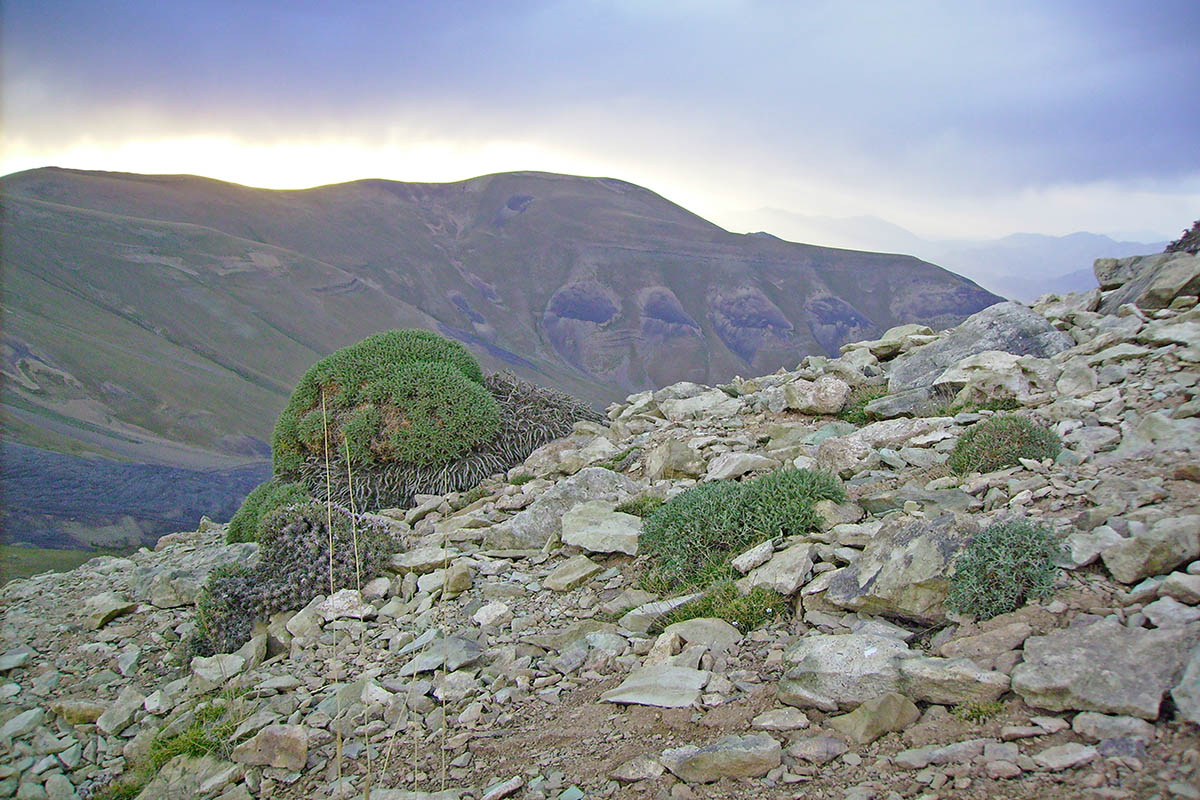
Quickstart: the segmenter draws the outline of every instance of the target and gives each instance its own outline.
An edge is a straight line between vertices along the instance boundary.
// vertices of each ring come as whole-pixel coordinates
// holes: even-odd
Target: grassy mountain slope
[[[401,327],[429,328],[465,341],[489,369],[509,368],[526,379],[562,388],[599,405],[637,390],[687,379],[714,383],[738,374],[762,374],[909,320],[946,327],[998,299],[969,281],[914,258],[807,246],[764,236],[731,234],[645,189],[616,180],[533,173],[500,174],[449,184],[415,184],[370,180],[296,191],[254,189],[191,176],[145,176],[48,168],[10,175],[1,181],[5,310],[2,368],[6,438],[50,451],[171,467],[215,470],[262,461],[275,417],[300,374],[320,356],[378,330]]]

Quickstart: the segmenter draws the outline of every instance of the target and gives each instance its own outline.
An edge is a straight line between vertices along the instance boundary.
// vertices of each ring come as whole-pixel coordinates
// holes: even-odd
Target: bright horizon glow
[[[992,238],[1016,232],[1049,234],[1145,232],[1171,239],[1200,213],[1199,121],[1182,86],[1200,67],[1193,31],[1200,25],[1200,7],[1192,0],[1097,5],[1083,0],[896,4],[878,0],[784,4],[758,0],[608,2],[604,0],[516,0],[502,4],[390,2],[334,6],[302,2],[9,0],[0,7],[0,173],[47,166],[153,174],[193,174],[262,188],[301,188],[369,178],[448,183],[497,172],[538,171],[610,177],[636,183],[732,231],[765,229],[763,208],[814,217],[877,217],[927,239]]]

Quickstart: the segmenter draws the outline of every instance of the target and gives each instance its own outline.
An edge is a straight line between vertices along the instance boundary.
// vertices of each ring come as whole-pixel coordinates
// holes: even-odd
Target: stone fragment
[[[645,603],[629,611],[620,618],[619,625],[629,631],[645,633],[657,622],[674,610],[698,598],[700,594],[689,594],[671,598]]]
[[[555,591],[569,591],[585,583],[604,570],[602,567],[581,554],[566,560],[553,570],[542,582],[545,587]]]
[[[85,598],[84,605],[89,629],[96,630],[102,627],[116,617],[130,612],[136,607],[136,603],[132,602],[119,593],[109,591]]]
[[[803,414],[818,415],[830,415],[839,413],[850,395],[850,386],[843,380],[830,376],[823,376],[814,381],[797,380],[784,386],[786,408]]]
[[[1200,725],[1200,646],[1193,649],[1180,681],[1171,691],[1171,696],[1179,715],[1196,725]]]
[[[845,735],[857,744],[868,744],[886,733],[901,730],[917,721],[920,716],[920,710],[908,698],[894,692],[890,692],[865,702],[848,714],[832,717],[826,720],[826,724]]]
[[[1075,743],[1068,743],[1062,745],[1052,746],[1034,755],[1033,760],[1040,767],[1049,771],[1060,771],[1088,764],[1100,756],[1095,747]]]
[[[33,708],[20,713],[7,720],[0,728],[0,741],[9,742],[14,739],[23,737],[37,728],[42,724],[45,714],[40,708]]]
[[[742,452],[729,452],[717,456],[708,463],[705,478],[709,480],[720,480],[736,478],[753,471],[760,471],[776,469],[780,466],[780,462],[776,459],[754,453]]]
[[[302,770],[307,762],[308,742],[308,734],[306,728],[301,725],[280,724],[266,726],[251,738],[234,749],[232,759],[236,762],[252,766],[267,766],[294,771]]]
[[[1101,557],[1113,578],[1123,583],[1132,584],[1144,578],[1169,572],[1176,567],[1200,557],[1200,515],[1182,515],[1162,519],[1140,534],[1124,538],[1102,551]]]
[[[613,511],[613,504],[600,501],[592,501],[578,504],[564,514],[562,518],[562,543],[569,545],[574,545],[590,552],[604,553],[619,552],[631,555],[637,555],[639,539],[643,526],[642,519],[634,515]]]
[[[906,644],[893,638],[867,634],[804,636],[784,654],[784,675],[778,686],[778,697],[783,703],[799,707],[814,707],[826,711],[853,707],[886,693],[897,690],[900,679],[900,661],[911,654]]]
[[[651,780],[662,775],[665,767],[657,760],[647,755],[639,755],[621,764],[610,773],[610,777],[621,782],[629,783],[644,780]]]
[[[744,402],[739,398],[732,397],[719,389],[709,389],[693,396],[679,399],[667,399],[658,401],[658,406],[666,419],[677,422],[700,418],[727,419],[736,415],[744,407]]]
[[[912,698],[936,704],[951,705],[973,702],[992,702],[1008,691],[1010,684],[1009,676],[1001,672],[982,669],[969,659],[963,658],[954,659],[930,657],[915,657],[902,660],[899,665],[901,691]]]
[[[765,563],[750,571],[748,575],[737,582],[740,591],[747,593],[755,587],[764,587],[785,596],[793,595],[809,579],[813,566],[813,557],[814,546],[808,542],[794,545],[776,553]]]
[[[724,778],[745,778],[762,777],[781,763],[782,751],[779,742],[767,734],[728,735],[705,747],[687,746],[665,750],[661,758],[663,765],[680,779],[693,783],[708,783]]]
[[[138,800],[180,800],[184,798],[202,798],[215,796],[228,786],[241,779],[244,769],[242,765],[233,763],[208,755],[197,757],[180,755],[173,758],[153,774],[153,778],[137,796]]]
[[[731,561],[731,566],[739,573],[745,575],[755,568],[767,562],[772,556],[774,552],[774,544],[770,539],[756,545],[738,556]]]
[[[1024,660],[1012,672],[1012,689],[1029,705],[1056,711],[1075,710],[1134,716],[1153,721],[1158,718],[1162,696],[1176,684],[1191,650],[1200,640],[1200,622],[1185,626],[1150,630],[1126,627],[1105,617],[1089,624],[1056,630],[1047,635],[1029,637],[1024,643]]]
[[[890,517],[868,545],[861,558],[838,572],[825,595],[827,601],[840,607],[865,613],[900,618],[923,624],[938,624],[945,621],[944,604],[956,554],[979,528],[970,518],[945,515],[926,520],[906,521],[898,515],[894,522]]]
[[[1145,606],[1141,611],[1154,627],[1161,628],[1184,625],[1200,620],[1200,607],[1184,605],[1168,595]]]
[[[499,549],[540,549],[549,541],[561,537],[562,519],[565,512],[579,503],[589,501],[618,502],[638,492],[638,485],[627,476],[599,467],[587,467],[570,477],[559,481],[545,491],[529,506],[510,519],[488,528],[484,538],[485,547]]]
[[[1147,743],[1153,741],[1155,734],[1155,727],[1144,720],[1129,716],[1107,715],[1091,712],[1081,712],[1074,717],[1071,727],[1080,737],[1093,742],[1114,738],[1133,738]]]
[[[472,618],[478,625],[498,627],[505,625],[512,621],[513,615],[508,605],[499,601],[493,601],[483,606],[476,611]]]
[[[701,690],[706,686],[710,678],[710,672],[685,667],[654,665],[634,671],[618,686],[602,694],[600,700],[605,702],[654,706],[668,708],[689,707],[699,700]]]
[[[968,658],[982,666],[999,655],[1019,648],[1032,633],[1032,627],[1024,622],[1016,621],[975,635],[953,638],[943,644],[939,649],[940,655],[947,658]]]
[[[406,552],[394,554],[389,561],[389,569],[400,574],[411,572],[419,574],[425,574],[446,566],[460,553],[456,549],[430,546],[417,548]]]
[[[1200,573],[1194,574],[1183,572],[1174,572],[1167,576],[1165,580],[1159,585],[1158,591],[1160,596],[1173,598],[1183,603],[1191,605],[1200,604]]]
[[[646,456],[643,469],[646,477],[651,480],[690,478],[699,477],[705,471],[705,462],[698,452],[680,440],[672,438],[662,442],[650,451]]]
[[[1183,252],[1136,256],[1117,260],[1113,265],[1106,258],[1104,267],[1094,267],[1098,274],[1102,271],[1110,284],[1121,281],[1102,301],[1099,309],[1102,314],[1113,314],[1122,304],[1131,303],[1144,310],[1154,310],[1168,307],[1176,297],[1197,294],[1200,290],[1200,256]]]
[[[839,757],[848,751],[848,746],[839,739],[827,736],[811,736],[793,740],[788,746],[787,751],[792,758],[820,765],[827,763]]]
[[[131,723],[137,711],[142,708],[145,698],[134,686],[126,686],[121,691],[116,699],[96,721],[97,728],[102,732],[108,735],[117,735]]]
[[[782,731],[798,730],[808,727],[810,723],[809,719],[803,712],[795,708],[780,708],[764,712],[754,717],[751,723],[752,727],[759,730]]]

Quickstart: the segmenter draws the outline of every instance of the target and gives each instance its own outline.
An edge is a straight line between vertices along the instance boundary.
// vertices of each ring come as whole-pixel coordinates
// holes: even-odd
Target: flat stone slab
[[[613,511],[613,504],[600,501],[591,501],[578,504],[563,515],[561,537],[564,544],[573,545],[588,551],[602,553],[620,552],[630,555],[637,555],[639,538],[643,528],[643,519],[634,515]]]
[[[1109,619],[1102,619],[1085,626],[1061,629],[1047,635],[1029,637],[1024,644],[1024,660],[1012,672],[1012,689],[1029,705],[1056,711],[1078,710],[1139,717],[1151,721],[1158,719],[1162,697],[1179,682],[1191,650],[1200,640],[1200,623],[1153,630],[1129,628]]]
[[[584,555],[577,555],[564,562],[554,569],[542,582],[545,587],[555,591],[568,591],[582,585],[604,569]]]
[[[663,765],[679,778],[693,783],[709,783],[725,777],[738,778],[760,777],[781,764],[782,749],[778,741],[766,734],[748,734],[727,736],[705,747],[687,746],[665,750],[661,758]]]
[[[642,705],[670,708],[689,707],[699,699],[701,691],[710,679],[710,672],[682,667],[656,665],[635,670],[618,686],[601,695],[600,700],[605,702]]]

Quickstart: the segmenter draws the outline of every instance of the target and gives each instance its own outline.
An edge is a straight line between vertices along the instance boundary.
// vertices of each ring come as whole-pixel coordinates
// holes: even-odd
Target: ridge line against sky
[[[271,188],[297,188],[364,178],[445,182],[496,172],[530,170],[615,177],[642,185],[727,228],[764,206],[812,216],[879,216],[927,238],[989,237],[1024,231],[1061,235],[1081,230],[1173,238],[1200,213],[1200,114],[1187,92],[1200,67],[1200,4],[1179,0],[1146,4],[1130,2],[770,2],[763,0],[420,2],[151,2],[147,0],[7,0],[0,9],[2,120],[0,174],[47,165],[148,173],[189,173]]]

